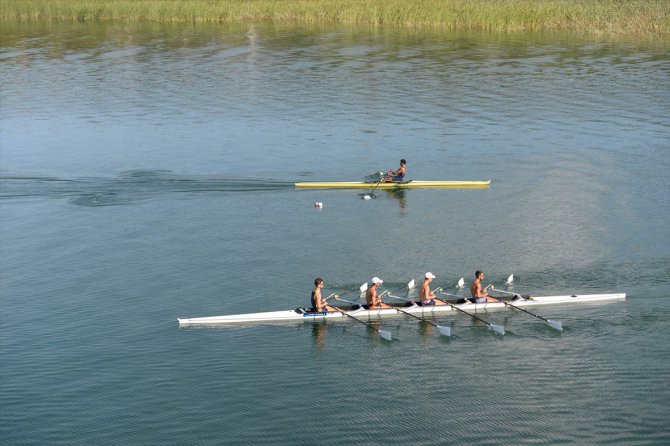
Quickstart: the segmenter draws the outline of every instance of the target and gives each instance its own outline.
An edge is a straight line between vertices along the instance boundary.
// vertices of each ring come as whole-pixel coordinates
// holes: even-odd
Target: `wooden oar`
[[[390,331],[381,330],[376,328],[372,324],[368,323],[349,314],[343,310],[337,307],[332,307],[344,315],[349,317],[362,324],[366,325],[367,327],[377,331],[382,338],[388,341],[392,341],[392,335]],[[356,305],[358,304],[339,298],[336,294],[334,299],[339,300]]]
[[[438,328],[441,334],[446,336],[451,337],[451,327],[444,327],[437,324],[424,318],[415,315],[399,308],[393,307],[397,311],[405,314],[422,321],[427,323]],[[391,294],[389,294],[389,298],[390,297],[401,300],[410,301],[410,299],[402,298],[398,296],[394,296]]]
[[[453,309],[457,310],[470,316],[479,321],[484,323],[488,326],[490,330],[492,330],[501,335],[505,335],[504,327],[499,325],[492,324],[482,319],[475,315],[461,309],[452,304],[449,303],[444,300],[435,298],[441,301],[448,305]],[[459,297],[461,296],[456,296],[452,294],[448,293],[441,292],[440,294],[453,296]]]
[[[533,313],[529,311],[512,304],[508,302],[504,302],[506,306],[509,306],[516,309],[526,313],[530,315],[540,319],[546,322],[550,327],[555,329],[559,331],[563,331],[562,323],[559,321],[553,321]],[[498,292],[511,295],[516,296],[523,298],[520,294],[495,289],[495,288],[492,284],[491,288]]]

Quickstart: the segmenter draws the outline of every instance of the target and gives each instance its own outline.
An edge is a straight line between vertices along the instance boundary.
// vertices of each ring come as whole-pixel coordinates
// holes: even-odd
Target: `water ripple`
[[[293,188],[293,182],[256,179],[237,179],[177,176],[168,171],[129,171],[116,178],[86,178],[72,179],[19,175],[0,175],[0,199],[25,198],[68,198],[71,203],[79,206],[92,207],[122,205],[150,198],[160,194],[170,193],[241,192],[252,192],[286,190]]]

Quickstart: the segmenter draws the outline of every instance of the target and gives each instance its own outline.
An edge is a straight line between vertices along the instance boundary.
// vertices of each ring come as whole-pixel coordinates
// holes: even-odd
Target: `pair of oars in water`
[[[399,312],[407,315],[436,327],[442,335],[452,337],[451,328],[439,325],[422,317],[417,316],[402,309],[397,307],[390,307],[398,312]],[[338,308],[334,307],[341,313],[378,332],[383,339],[390,341],[392,340],[392,336],[391,332],[379,329],[375,327],[371,324],[357,318]],[[500,334],[504,334],[504,328],[500,326],[496,326],[488,323],[480,318],[443,301],[442,301],[453,308],[471,316],[483,322]],[[380,296],[388,295],[393,298],[408,301],[410,300],[392,295],[389,291],[385,291]],[[351,304],[358,305],[353,302],[342,299],[336,294],[334,296],[336,300],[340,300]],[[441,288],[437,288],[435,291],[441,290]]]
[[[563,331],[562,323],[558,321],[553,321],[540,316],[506,301],[500,301],[505,305],[528,314],[544,321],[551,327],[559,331]],[[448,304],[454,309],[467,314],[476,319],[484,323],[492,330],[502,335],[505,334],[503,326],[492,324],[480,318],[453,305]],[[496,291],[524,299],[520,294],[499,290]],[[449,293],[441,292],[439,294],[460,298],[464,297]],[[496,289],[491,283],[487,288]]]
[[[484,323],[492,330],[504,336],[504,327],[490,323],[476,316],[459,308],[453,304],[448,303],[446,300],[435,298],[437,300],[451,307],[452,309],[457,310],[472,317],[477,320]],[[451,328],[441,326],[430,321],[402,310],[396,309],[399,311],[415,318],[421,320],[438,328],[441,334],[447,336],[451,337]],[[433,292],[454,297],[461,297],[448,293],[442,292],[442,288],[437,287]],[[390,297],[407,301],[411,300],[391,295]]]
[[[454,309],[466,314],[483,323],[490,329],[501,335],[505,334],[504,327],[490,323],[477,316],[448,303],[445,300],[437,299]],[[416,319],[420,320],[438,328],[440,334],[451,337],[451,328],[442,326],[396,307],[393,308],[398,312],[403,313]],[[391,332],[379,329],[375,327],[371,324],[355,317],[338,308],[334,307],[341,313],[378,332],[383,339],[388,340],[392,340],[392,336]],[[549,326],[559,331],[563,330],[561,322],[549,320],[512,304],[508,302],[502,302],[506,305],[545,321]],[[409,299],[395,296],[389,291],[384,291],[380,296],[388,295],[389,297],[401,300],[410,301]],[[458,298],[464,297],[456,295],[450,293],[442,292],[442,288],[438,288],[433,291],[440,294]],[[359,304],[339,298],[341,297],[335,293],[327,297],[326,300],[331,297],[355,305]],[[364,292],[367,288],[367,282],[358,289],[345,293],[346,294],[356,291]],[[500,290],[495,290],[499,292],[517,297],[522,298],[519,294]],[[509,284],[513,281],[513,275],[510,275],[506,283]],[[408,288],[412,288],[414,283],[414,279],[408,284]],[[491,288],[495,289],[494,285],[490,284],[486,289]],[[463,287],[462,278],[459,282],[459,286]],[[400,291],[403,287],[395,291]]]
[[[441,334],[446,336],[451,337],[451,328],[442,326],[435,323],[424,318],[420,317],[396,307],[391,308],[397,311],[422,321],[438,328]],[[378,332],[383,339],[390,341],[392,340],[392,332],[379,329],[375,327],[371,324],[357,318],[338,308],[334,307],[341,313]],[[380,294],[380,298],[387,294],[390,297],[397,299],[408,300],[397,296],[393,296],[391,291],[385,291]],[[334,296],[335,299],[355,305],[359,305],[356,303],[342,299],[339,295],[335,294],[328,297]],[[365,284],[360,287],[361,293],[367,289],[367,284]],[[408,288],[412,288],[413,281],[408,284]],[[397,292],[404,288],[403,287],[395,291]],[[457,308],[452,305],[452,308]],[[439,287],[436,291],[441,289]]]
[[[378,332],[381,337],[386,340],[391,341],[392,339],[392,335],[390,331],[382,330],[375,327],[373,325],[353,316],[342,310],[336,307],[335,308],[342,314]],[[335,295],[336,300],[341,300],[345,302],[352,303],[354,302],[347,301],[342,299]]]
[[[550,320],[507,302],[502,301],[504,304],[511,307],[535,317],[546,322],[550,327],[555,329],[559,331],[563,331],[562,323],[558,321],[554,321]],[[495,291],[525,300],[520,294],[496,289],[493,284],[489,284],[486,289],[490,288],[495,290]],[[514,280],[514,275],[510,274],[506,280],[504,285],[511,285]]]
[[[373,325],[351,315],[339,308],[333,306],[337,311],[346,316],[378,332],[381,337],[386,340],[391,341],[392,339],[392,333],[389,331],[379,329],[373,326]],[[353,305],[360,305],[358,304],[341,298],[339,294],[334,293],[329,296],[325,299],[327,300],[331,297],[333,297],[337,300],[349,303]],[[342,294],[348,294],[352,293],[356,291],[365,292],[368,287],[366,282],[357,290],[353,290]],[[380,298],[389,293],[388,291],[385,291],[379,295]]]
[[[509,302],[502,301],[505,305],[513,308],[528,314],[546,322],[550,327],[563,332],[562,323],[558,321],[554,321],[550,320],[514,305]],[[501,290],[497,290],[493,284],[489,284],[485,289],[486,290],[490,288],[495,290],[498,292],[522,299],[524,298],[519,294]],[[505,330],[502,326],[498,326],[486,322],[478,318],[477,319],[488,324],[489,328],[503,335]],[[507,279],[505,283],[507,285],[512,285],[515,276],[512,273]],[[464,280],[462,277],[458,283],[458,287],[460,288],[464,287]],[[449,296],[463,298],[460,296],[447,293],[441,293]],[[452,306],[452,308],[465,312],[459,308]],[[471,313],[467,313],[474,317]]]
[[[389,331],[379,329],[372,325],[372,324],[355,317],[341,309],[337,307],[333,307],[339,312],[344,315],[366,326],[371,329],[375,330],[383,339],[390,341],[392,340],[392,333]],[[325,299],[327,300],[331,297],[333,297],[337,300],[349,303],[353,305],[360,305],[358,304],[341,298],[341,296],[335,293],[334,293],[329,296]],[[367,283],[365,283],[357,290],[353,290],[342,294],[349,294],[359,290],[362,293],[366,291],[368,287]],[[386,295],[390,295],[390,291],[383,291],[379,296],[380,298]]]
[[[523,312],[540,319],[544,321],[551,327],[559,331],[563,331],[562,323],[559,321],[554,321],[550,320],[519,307],[514,305],[509,302],[502,302],[507,306],[509,306]],[[491,283],[490,287],[496,291],[502,293],[523,299],[523,297],[519,294],[496,289]]]

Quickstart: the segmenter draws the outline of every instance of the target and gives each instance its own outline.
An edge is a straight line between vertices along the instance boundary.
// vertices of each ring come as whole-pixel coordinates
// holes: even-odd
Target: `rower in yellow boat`
[[[398,182],[403,181],[406,173],[406,162],[405,158],[400,160],[400,165],[399,169],[395,170],[388,170],[385,177],[384,176],[383,182]]]

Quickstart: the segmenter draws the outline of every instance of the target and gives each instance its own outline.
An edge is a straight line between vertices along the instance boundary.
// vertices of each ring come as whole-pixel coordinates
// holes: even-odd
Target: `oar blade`
[[[416,284],[415,279],[412,279],[407,285],[408,289],[410,290],[414,288],[415,288]]]
[[[457,283],[457,287],[459,288],[463,288],[465,284],[464,278],[462,276],[462,279],[461,277]]]
[[[510,285],[512,284],[514,279],[514,275],[512,273],[507,279],[505,283],[506,285]]]
[[[504,335],[505,333],[504,327],[499,325],[491,324],[489,326],[490,331],[491,330],[492,330],[501,335]]]
[[[388,341],[391,341],[392,339],[392,335],[390,331],[380,330],[378,330],[379,333],[382,338]]]
[[[548,325],[553,328],[559,331],[563,331],[562,323],[559,321],[557,321],[547,320]]]
[[[440,334],[445,336],[450,337],[452,336],[450,327],[438,326],[438,328],[440,332]]]

